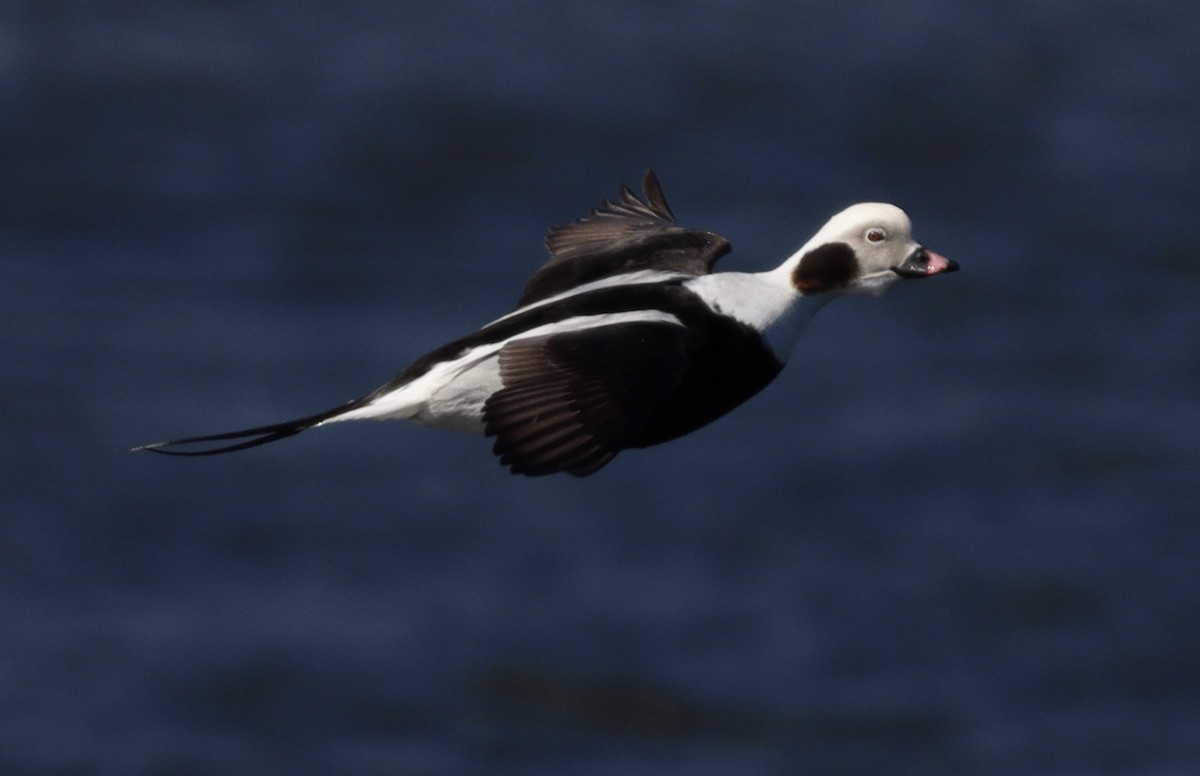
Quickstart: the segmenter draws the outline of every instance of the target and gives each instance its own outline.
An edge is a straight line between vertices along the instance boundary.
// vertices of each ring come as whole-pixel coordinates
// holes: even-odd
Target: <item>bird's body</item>
[[[719,235],[678,225],[652,172],[644,179],[645,201],[623,187],[619,202],[605,202],[584,219],[551,230],[546,240],[552,258],[528,281],[517,309],[474,332],[424,355],[384,386],[343,406],[306,418],[242,431],[156,443],[137,448],[178,455],[206,455],[242,449],[290,436],[313,426],[358,419],[410,419],[431,426],[484,434],[495,439],[494,451],[515,474],[540,475],[564,471],[581,477],[596,472],[624,449],[650,446],[682,436],[722,416],[769,384],[782,369],[809,317],[836,295],[858,291],[879,294],[901,277],[923,277],[954,270],[958,266],[912,242],[908,218],[895,206],[872,203],[855,205],[832,218],[809,242],[775,269],[763,273],[710,272],[715,261],[729,251],[729,243]],[[228,445],[193,450],[192,445],[230,441]]]

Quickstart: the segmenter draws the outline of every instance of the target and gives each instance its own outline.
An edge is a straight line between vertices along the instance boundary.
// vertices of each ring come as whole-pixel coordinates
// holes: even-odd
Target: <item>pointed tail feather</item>
[[[363,405],[363,400],[356,400],[337,408],[307,417],[270,425],[217,434],[191,437],[146,444],[132,448],[130,452],[146,451],[167,455],[195,457],[222,454],[250,448],[293,436],[339,415]],[[188,450],[193,445],[242,439],[232,444]]]

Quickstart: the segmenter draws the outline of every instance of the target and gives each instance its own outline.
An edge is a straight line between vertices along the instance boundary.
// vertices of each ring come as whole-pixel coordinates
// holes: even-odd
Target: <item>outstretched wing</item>
[[[652,170],[647,170],[643,180],[644,200],[638,198],[627,186],[622,186],[618,202],[605,201],[588,215],[570,224],[553,227],[547,234],[546,245],[552,256],[527,282],[518,307],[558,294],[580,285],[607,277],[642,270],[658,270],[700,275],[709,273],[717,259],[729,252],[731,245],[725,238],[713,232],[694,229],[679,225],[668,205],[657,177]]]
[[[584,477],[602,468],[621,450],[635,444],[659,403],[676,390],[688,364],[686,328],[670,323],[638,322],[616,324],[560,334],[514,340],[503,347],[498,355],[503,388],[489,397],[484,408],[485,434],[495,438],[494,451],[513,473],[537,476],[563,471]]]

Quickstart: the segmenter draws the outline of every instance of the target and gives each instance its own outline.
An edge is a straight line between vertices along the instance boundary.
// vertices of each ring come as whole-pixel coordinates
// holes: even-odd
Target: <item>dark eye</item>
[[[886,231],[881,228],[871,228],[866,232],[865,236],[868,241],[877,243],[886,239],[887,235]]]

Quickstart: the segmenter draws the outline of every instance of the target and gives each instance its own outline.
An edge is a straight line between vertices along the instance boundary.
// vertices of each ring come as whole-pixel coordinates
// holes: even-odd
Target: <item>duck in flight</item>
[[[186,457],[227,453],[276,441],[315,427],[348,420],[410,419],[426,425],[483,434],[494,440],[493,451],[514,474],[537,476],[563,472],[582,477],[596,473],[624,449],[648,447],[680,437],[717,419],[759,392],[780,373],[808,319],[827,301],[847,293],[881,294],[900,280],[923,278],[958,270],[957,264],[913,241],[908,215],[892,204],[858,203],[834,215],[808,242],[774,269],[757,273],[711,272],[716,261],[730,251],[730,243],[717,233],[679,225],[653,172],[644,175],[642,199],[623,186],[617,201],[605,201],[584,218],[550,230],[545,240],[551,258],[528,279],[516,308],[473,333],[432,350],[378,389],[336,408],[294,420],[237,431],[146,444],[133,449]]]

